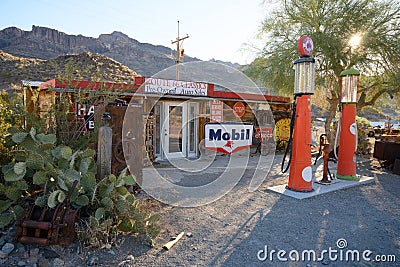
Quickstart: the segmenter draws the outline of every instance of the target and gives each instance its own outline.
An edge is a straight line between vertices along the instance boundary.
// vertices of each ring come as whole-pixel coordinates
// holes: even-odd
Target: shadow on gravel
[[[278,198],[273,206],[258,210],[251,214],[223,246],[221,251],[210,261],[210,266],[326,266],[376,266],[376,262],[370,262],[362,260],[362,253],[366,250],[372,250],[371,259],[378,255],[397,255],[397,265],[400,260],[400,181],[399,176],[385,173],[375,175],[376,183],[334,192],[307,199],[299,200],[269,192]],[[300,261],[296,262],[289,259],[290,250],[299,252]],[[328,254],[321,256],[321,252],[328,249],[337,251],[330,258]],[[359,251],[359,260],[348,252],[355,250]],[[347,245],[342,248],[337,245],[338,240],[344,240]],[[279,257],[288,259],[286,261],[279,260],[277,254],[279,250],[285,251]],[[315,251],[318,260],[314,261],[310,250]],[[381,266],[395,266],[396,263],[387,264]],[[303,251],[306,251],[304,255],[305,260],[301,261]],[[258,254],[262,260],[258,259]]]

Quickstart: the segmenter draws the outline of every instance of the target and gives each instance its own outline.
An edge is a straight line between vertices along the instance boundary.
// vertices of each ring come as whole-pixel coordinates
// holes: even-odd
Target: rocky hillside
[[[7,89],[11,83],[18,84],[23,80],[31,80],[46,81],[58,77],[66,77],[76,79],[88,79],[96,81],[102,80],[105,81],[121,81],[128,82],[134,77],[138,75],[135,71],[112,59],[100,54],[93,54],[90,52],[83,53],[76,55],[67,55],[59,56],[53,59],[46,60],[40,59],[17,57],[0,50],[0,89]]]
[[[80,35],[71,35],[52,29],[44,27],[32,26],[32,31],[25,31],[15,27],[6,28],[0,31],[0,49],[15,56],[27,58],[50,59],[63,55],[89,52],[101,54],[113,59],[136,71],[138,73],[144,76],[150,76],[162,70],[175,64],[172,54],[176,53],[169,48],[140,42],[120,32],[114,32],[110,34],[103,34],[96,38],[87,37]],[[200,60],[185,55],[184,61],[187,62]],[[240,65],[230,63],[234,68]]]

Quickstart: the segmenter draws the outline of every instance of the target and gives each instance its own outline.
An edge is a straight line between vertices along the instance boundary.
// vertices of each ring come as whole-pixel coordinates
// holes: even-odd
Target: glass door
[[[172,158],[183,157],[187,157],[187,136],[185,124],[186,120],[186,105],[179,103],[169,102],[165,102],[165,112],[164,121],[162,129],[163,139],[162,148],[167,159]]]
[[[198,146],[198,122],[197,118],[198,110],[198,104],[196,103],[189,103],[188,106],[188,120],[187,124],[188,132],[188,156],[191,157],[197,157],[197,153],[198,149],[197,144]]]

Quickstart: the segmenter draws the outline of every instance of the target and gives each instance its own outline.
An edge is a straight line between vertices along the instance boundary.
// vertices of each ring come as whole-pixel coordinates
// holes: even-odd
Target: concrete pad
[[[363,176],[359,176],[361,180],[357,181],[353,181],[343,180],[334,179],[331,184],[320,184],[313,181],[313,192],[298,192],[290,190],[286,188],[286,184],[270,187],[266,188],[269,190],[285,195],[298,199],[303,199],[308,198],[319,195],[343,189],[371,183],[374,181],[374,177]]]

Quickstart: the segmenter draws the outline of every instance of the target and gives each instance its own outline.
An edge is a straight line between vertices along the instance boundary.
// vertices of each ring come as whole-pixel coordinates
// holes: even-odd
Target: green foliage
[[[67,93],[63,94],[45,95],[47,106],[40,102],[40,90],[28,87],[27,92],[31,97],[28,104],[30,112],[22,103],[21,94],[15,94],[11,99],[7,93],[0,96],[0,162],[2,169],[0,176],[0,230],[14,222],[23,212],[22,204],[27,197],[35,199],[35,205],[45,208],[53,208],[66,199],[74,182],[79,182],[76,188],[71,194],[70,203],[75,208],[82,208],[81,214],[86,216],[82,222],[86,227],[80,233],[81,240],[89,246],[100,246],[107,243],[117,242],[115,237],[122,232],[146,236],[150,238],[156,235],[160,229],[157,223],[158,217],[148,212],[127,188],[135,184],[135,179],[124,171],[118,177],[111,175],[98,182],[96,176],[95,151],[87,148],[96,143],[97,132],[84,132],[82,123],[76,123],[74,111],[74,105],[78,103],[90,105],[96,105],[98,115],[104,107],[111,100],[115,99],[115,94],[101,95],[84,91],[72,94]],[[95,125],[100,125],[99,121],[95,121]]]
[[[10,95],[5,91],[0,92],[0,93],[0,165],[6,164],[11,160],[11,156],[10,151],[11,150],[10,145],[13,143],[9,134],[8,131],[13,125],[17,125],[22,124],[22,120],[21,116],[22,99],[20,95],[15,93],[11,99]]]
[[[366,155],[371,153],[372,148],[367,137],[368,136],[368,132],[372,130],[371,123],[365,118],[356,116],[357,126],[357,132],[358,136],[357,145],[357,152]]]
[[[3,222],[11,223],[9,209],[13,204],[17,204],[23,197],[31,195],[33,191],[40,192],[41,196],[36,199],[36,204],[42,207],[47,206],[52,209],[65,200],[75,180],[79,181],[81,185],[76,188],[71,198],[71,203],[74,207],[78,208],[89,205],[89,196],[92,197],[93,191],[95,184],[96,165],[93,159],[94,152],[89,150],[79,151],[74,151],[69,147],[62,144],[57,146],[56,138],[54,134],[37,133],[37,131],[32,127],[29,132],[25,132],[12,129],[12,139],[15,143],[14,159],[7,165],[3,166],[2,171],[4,178],[4,182],[0,184],[0,193],[10,200],[8,209],[1,212],[8,218]]]
[[[126,169],[117,177],[112,174],[100,181],[95,188],[95,193],[91,201],[90,208],[94,210],[94,215],[92,215],[81,225],[81,229],[78,232],[80,240],[87,246],[103,246],[106,239],[109,244],[115,242],[115,240],[110,240],[109,236],[113,236],[121,232],[145,236],[150,239],[157,235],[159,231],[158,221],[159,219],[158,215],[150,213],[143,208],[140,201],[125,187],[134,185],[135,181],[133,175],[126,175]],[[86,229],[90,229],[91,234],[87,235]]]
[[[325,126],[328,136],[333,136],[329,131],[329,125],[336,114],[339,94],[339,74],[346,68],[357,68],[361,73],[359,88],[359,101],[356,108],[374,105],[379,98],[387,93],[399,96],[400,88],[399,78],[400,74],[400,2],[390,0],[375,1],[363,0],[312,0],[308,1],[294,0],[282,1],[273,12],[269,12],[263,23],[260,34],[266,41],[259,58],[252,63],[246,68],[245,73],[255,80],[260,80],[264,86],[273,88],[274,92],[289,95],[293,94],[294,79],[293,62],[299,56],[297,52],[297,41],[303,34],[311,37],[314,43],[314,56],[317,62],[316,66],[315,93],[312,99],[315,104],[329,111]],[[350,41],[357,35],[361,41],[357,44]]]
[[[157,216],[148,213],[127,187],[135,185],[135,178],[131,175],[127,175],[126,169],[117,177],[112,174],[97,183],[95,176],[96,172],[96,166],[93,158],[94,152],[88,149],[82,151],[73,149],[63,144],[58,145],[53,134],[37,133],[33,127],[29,132],[25,132],[13,130],[12,139],[15,143],[15,153],[13,161],[3,167],[4,183],[0,183],[0,193],[8,199],[0,202],[0,209],[1,213],[0,228],[13,222],[16,218],[15,206],[23,197],[28,196],[34,191],[39,192],[36,196],[35,204],[42,207],[54,208],[66,198],[75,180],[79,181],[77,188],[72,192],[70,200],[72,206],[76,208],[84,207],[88,218],[85,225],[92,227],[93,235],[88,236],[82,233],[80,237],[85,245],[103,244],[101,240],[93,241],[92,239],[109,237],[121,232],[145,236],[151,238],[158,234]]]
[[[266,59],[257,59],[250,65],[249,74],[256,79],[261,79],[277,90],[292,93],[293,89],[293,60],[298,58],[297,49],[297,40],[303,35],[309,35],[314,40],[314,56],[318,61],[317,74],[320,79],[321,86],[325,87],[331,85],[329,81],[333,76],[337,83],[340,72],[345,69],[355,67],[363,73],[381,73],[386,69],[390,73],[399,73],[399,43],[400,29],[399,25],[400,15],[400,5],[393,1],[376,1],[362,0],[358,1],[344,0],[313,0],[309,1],[291,0],[282,2],[280,6],[267,16],[263,23],[260,35],[266,36],[266,40],[261,57]],[[351,46],[349,42],[354,35],[361,37],[361,43]]]

